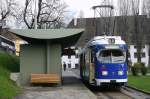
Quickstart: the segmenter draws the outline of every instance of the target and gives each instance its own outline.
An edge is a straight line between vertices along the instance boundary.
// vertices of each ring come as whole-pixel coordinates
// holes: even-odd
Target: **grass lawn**
[[[128,85],[142,90],[145,91],[150,92],[150,76],[135,76],[129,75],[128,78]]]
[[[0,53],[0,99],[13,99],[13,97],[17,95],[17,93],[21,92],[20,91],[20,89],[16,84],[16,83],[11,80],[10,79],[10,72],[19,72],[19,58],[15,56],[4,53]]]
[[[10,72],[6,69],[1,67],[0,65],[0,99],[13,99],[14,95],[15,97],[18,92],[19,94],[20,89],[16,84],[16,83],[10,80],[9,77]]]

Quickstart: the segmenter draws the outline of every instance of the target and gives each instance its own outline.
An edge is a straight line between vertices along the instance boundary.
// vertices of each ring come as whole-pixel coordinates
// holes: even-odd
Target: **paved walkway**
[[[15,98],[16,99],[97,99],[95,95],[86,88],[80,80],[79,76],[77,76],[74,72],[67,70],[69,71],[66,71],[62,73],[63,75],[63,82],[61,87],[25,87],[22,93]]]

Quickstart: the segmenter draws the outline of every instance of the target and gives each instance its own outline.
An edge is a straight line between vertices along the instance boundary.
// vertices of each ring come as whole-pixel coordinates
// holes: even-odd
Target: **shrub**
[[[141,64],[141,70],[140,68],[142,75],[146,75],[147,73],[147,69],[144,63]]]
[[[20,67],[19,64],[20,66],[19,61],[19,57],[14,55],[10,55],[5,53],[0,53],[0,65],[12,72],[19,72],[20,68]]]
[[[18,57],[14,55],[10,55],[6,53],[0,53],[0,99],[13,99],[14,97],[15,96],[19,93],[20,89],[16,84],[14,81],[10,80],[10,72],[19,72],[19,57]]]
[[[146,68],[144,63],[138,62],[136,63],[134,63],[133,67],[131,69],[133,75],[136,76],[137,76],[140,71],[142,75],[146,75],[147,73],[147,68]]]
[[[132,68],[131,66],[131,71],[133,75],[133,76],[137,76],[138,74],[138,68],[137,68],[133,66]]]
[[[141,64],[142,63],[136,62],[138,63],[134,63],[134,64],[131,68],[132,74],[135,76],[137,76],[139,72]]]

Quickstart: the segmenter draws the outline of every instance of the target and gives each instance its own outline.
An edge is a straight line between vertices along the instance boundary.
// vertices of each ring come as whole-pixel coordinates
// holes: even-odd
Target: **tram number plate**
[[[110,80],[111,83],[116,83],[116,80]]]

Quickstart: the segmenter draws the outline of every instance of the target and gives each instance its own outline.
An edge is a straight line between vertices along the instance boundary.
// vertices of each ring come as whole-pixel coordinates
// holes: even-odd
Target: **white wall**
[[[144,46],[146,47],[142,49],[143,50],[141,51],[145,53],[145,57],[142,57],[141,60],[144,64],[145,63],[146,66],[148,66],[149,60],[149,46],[147,45]]]
[[[138,52],[137,51],[134,47],[134,45],[130,45],[128,51],[129,49],[130,56],[130,60],[132,63],[132,65],[137,62],[137,58],[134,57],[134,53]]]
[[[62,56],[62,65],[64,61],[65,62],[67,66],[68,69],[68,64],[71,64],[71,68],[75,68],[75,64],[79,64],[79,58],[76,58],[75,55],[72,55],[70,59],[69,59],[67,55],[63,55],[65,56]],[[130,57],[129,58],[132,63],[132,65],[137,62],[137,57],[134,56],[134,53],[137,53],[137,49],[133,46],[135,45],[130,45],[128,51],[129,49]],[[148,66],[149,60],[149,45],[144,45],[146,46],[142,49],[143,50],[141,51],[145,53],[145,57],[142,57],[141,60],[144,64],[145,63],[146,66]],[[78,51],[75,52],[78,53]]]
[[[146,44],[144,48],[142,48],[142,53],[145,53],[145,57],[141,57],[141,62],[145,63],[146,66],[148,66],[149,60],[149,46],[147,45]],[[129,49],[130,57],[131,58],[129,58],[132,63],[132,65],[137,62],[137,57],[134,56],[134,53],[137,53],[137,49],[133,47],[135,46],[134,45],[130,45]]]
[[[65,56],[62,56],[62,65],[65,61],[67,68],[69,68],[68,64],[71,64],[71,68],[75,68],[75,64],[79,64],[79,58],[76,58],[75,55],[71,55],[71,56],[70,60],[67,55],[63,55]]]

